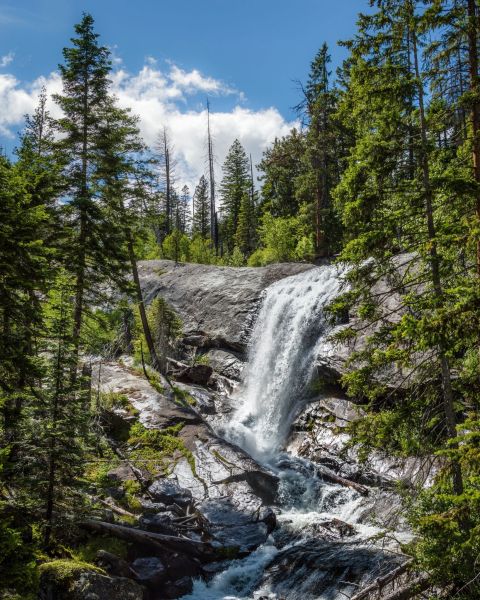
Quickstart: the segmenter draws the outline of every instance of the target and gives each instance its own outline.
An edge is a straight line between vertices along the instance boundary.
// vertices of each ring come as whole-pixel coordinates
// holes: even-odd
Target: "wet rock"
[[[195,264],[176,265],[173,261],[139,261],[139,273],[147,304],[158,296],[165,298],[182,319],[185,339],[195,346],[206,348],[218,348],[229,351],[245,351],[247,343],[252,314],[258,305],[263,290],[277,280],[312,269],[314,265],[290,263],[271,265],[259,268],[237,268]]]
[[[244,367],[244,363],[241,354],[221,349],[209,349],[205,355],[214,371],[230,379],[239,381]]]
[[[269,534],[275,526],[276,519],[272,510],[266,508],[254,514],[240,512],[228,499],[219,499],[215,500],[208,500],[197,507],[205,522],[205,530],[224,546],[239,546],[242,552],[250,552],[265,542]]]
[[[293,600],[316,600],[320,597],[333,598],[342,595],[350,598],[360,585],[390,571],[404,561],[401,557],[392,555],[377,549],[361,547],[352,547],[340,542],[336,542],[311,539],[284,549],[278,553],[266,570],[261,584],[279,596]]]
[[[190,577],[197,577],[204,574],[204,569],[198,560],[186,556],[182,554],[174,553],[170,553],[164,557],[164,561],[167,571],[169,579],[173,581],[180,579],[185,576]]]
[[[162,461],[170,461],[171,474],[169,479],[157,479],[150,487],[150,498],[141,500],[147,512],[156,513],[155,504],[176,505],[184,510],[194,501],[200,503],[207,499],[228,497],[239,511],[253,514],[263,504],[270,504],[275,499],[278,487],[278,478],[270,471],[251,458],[246,452],[218,436],[195,408],[179,405],[169,394],[168,383],[163,392],[152,388],[148,381],[129,366],[128,358],[122,364],[114,362],[103,363],[100,376],[100,389],[125,394],[138,413],[138,418],[145,427],[151,429],[162,429],[174,425],[182,425],[176,435],[180,450],[169,456],[164,456]],[[180,383],[181,389],[196,399],[201,392],[199,387]],[[219,395],[203,390],[216,407]],[[99,376],[96,367],[94,378]],[[151,474],[154,478],[161,471]],[[179,492],[178,488],[183,488],[184,492]],[[168,486],[167,493],[164,486]]]
[[[139,583],[151,589],[157,588],[167,577],[167,571],[161,560],[156,557],[145,557],[143,558],[137,558],[132,564],[132,568],[136,575],[136,578]]]
[[[158,597],[158,600],[161,598],[166,599],[174,599],[179,598],[193,591],[193,583],[191,577],[183,577],[176,581],[165,584],[163,587],[162,595]]]
[[[157,480],[148,488],[148,492],[155,501],[161,502],[169,506],[176,504],[178,506],[186,509],[192,502],[192,492],[188,489],[182,488],[173,481],[166,479]]]
[[[139,520],[139,525],[141,529],[154,533],[159,533],[167,535],[177,535],[177,532],[174,526],[174,520],[177,516],[169,511],[161,512],[154,514],[143,515]]]

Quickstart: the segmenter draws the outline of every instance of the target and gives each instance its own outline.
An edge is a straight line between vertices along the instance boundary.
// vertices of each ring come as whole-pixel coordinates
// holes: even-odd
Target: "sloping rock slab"
[[[294,263],[276,264],[258,268],[239,268],[194,264],[176,264],[172,261],[156,260],[139,262],[139,273],[147,304],[158,296],[163,297],[182,318],[185,337],[190,339],[190,344],[202,347],[213,347],[244,351],[252,321],[263,290],[277,280],[306,271],[315,267],[309,264]]]
[[[124,394],[139,413],[139,420],[146,428],[159,429],[182,423],[183,427],[178,435],[191,457],[181,456],[176,458],[170,477],[175,484],[191,492],[194,501],[199,502],[212,498],[227,497],[241,511],[253,514],[264,503],[271,503],[276,495],[278,483],[277,477],[259,464],[240,448],[218,437],[197,411],[187,405],[181,405],[173,400],[166,384],[163,394],[153,388],[145,378],[137,373],[127,363],[103,362],[100,374],[100,390]],[[98,366],[94,368],[93,381],[98,381]],[[182,384],[182,389],[189,390],[187,384]],[[160,497],[157,502],[166,503]]]

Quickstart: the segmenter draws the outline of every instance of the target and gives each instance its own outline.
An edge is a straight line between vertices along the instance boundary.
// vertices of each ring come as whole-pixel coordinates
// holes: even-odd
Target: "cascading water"
[[[279,281],[268,288],[252,334],[249,357],[243,384],[237,395],[240,407],[232,419],[226,434],[229,439],[242,447],[261,462],[268,462],[283,445],[299,406],[298,402],[304,397],[320,347],[324,344],[328,331],[323,309],[339,292],[341,281],[337,269],[333,266],[324,266]]]
[[[383,554],[366,546],[363,540],[378,533],[379,529],[359,522],[370,502],[354,490],[326,483],[319,477],[314,463],[289,455],[283,448],[294,419],[307,398],[309,385],[317,356],[331,349],[328,343],[329,329],[325,315],[325,306],[339,293],[342,283],[338,269],[332,266],[323,266],[279,281],[268,288],[252,333],[248,363],[243,382],[234,399],[238,407],[228,423],[224,423],[218,433],[244,449],[258,461],[276,473],[280,481],[277,503],[278,526],[270,540],[245,559],[233,561],[228,568],[217,575],[209,582],[197,581],[189,600],[246,600],[251,598],[297,600],[334,600],[347,597],[356,589],[348,583],[349,578],[358,582],[364,575],[382,572],[380,565],[388,566],[388,561]],[[328,523],[343,523],[349,532],[348,544],[328,537]],[[291,564],[291,570],[286,569],[285,564]]]

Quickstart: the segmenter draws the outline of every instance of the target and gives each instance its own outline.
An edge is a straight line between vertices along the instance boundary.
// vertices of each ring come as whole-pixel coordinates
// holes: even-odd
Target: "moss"
[[[46,576],[50,580],[55,582],[64,584],[72,581],[81,574],[87,572],[94,572],[99,574],[106,575],[106,572],[98,567],[90,563],[76,560],[59,559],[40,565],[39,569],[42,576]]]
[[[113,554],[123,559],[127,559],[128,549],[128,544],[125,542],[116,538],[106,536],[104,537],[94,537],[84,544],[80,546],[73,552],[74,558],[77,562],[89,564],[95,560],[99,550],[104,550]]]
[[[197,402],[196,400],[192,395],[178,387],[174,386],[173,385],[174,400],[182,406],[188,405],[191,406],[195,406]]]
[[[151,461],[157,459],[162,466],[164,474],[167,473],[169,465],[177,460],[179,455],[186,458],[194,475],[197,476],[196,470],[195,459],[191,451],[187,449],[183,441],[178,436],[184,425],[184,422],[161,430],[153,429],[148,429],[139,423],[136,423],[132,428],[129,444],[137,446],[130,455],[135,459],[146,460],[146,456],[151,457]]]
[[[124,394],[116,392],[110,392],[106,393],[102,393],[100,396],[100,402],[102,407],[109,410],[121,409],[126,411],[129,415],[135,417],[139,415],[139,411],[133,406],[128,397]]]
[[[235,468],[236,465],[235,465],[229,461],[218,452],[219,451],[214,450],[213,449],[212,454],[225,465],[232,468]]]
[[[87,463],[84,476],[87,481],[92,483],[97,487],[102,489],[112,486],[112,482],[108,477],[108,473],[120,465],[121,461],[117,457],[109,459],[98,460],[93,460]]]

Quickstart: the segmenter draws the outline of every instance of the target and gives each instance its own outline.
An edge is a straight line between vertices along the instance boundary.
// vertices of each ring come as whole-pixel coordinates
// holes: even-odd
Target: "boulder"
[[[59,560],[48,563],[42,567],[39,588],[39,600],[143,600],[145,589],[140,585],[131,579],[120,577],[111,577],[90,569],[86,566],[69,564],[72,561],[63,561]]]
[[[132,578],[136,577],[127,561],[111,553],[104,550],[98,550],[96,558],[96,564],[103,568],[109,575],[119,577]]]
[[[179,598],[192,592],[193,590],[193,580],[189,577],[183,577],[175,581],[167,583],[163,587],[161,595],[157,596],[158,600],[169,599],[174,599]]]
[[[253,514],[242,512],[228,499],[206,500],[196,508],[202,516],[205,530],[216,540],[224,546],[238,546],[244,554],[252,551],[265,542],[271,532],[274,528],[276,523],[275,515],[271,509],[264,508]]]
[[[167,535],[177,535],[174,525],[175,514],[169,511],[161,512],[153,514],[142,515],[139,520],[139,526],[144,530],[154,533],[159,533]]]
[[[178,506],[185,509],[192,503],[192,493],[190,490],[182,488],[173,481],[166,479],[157,480],[148,488],[148,492],[152,499],[156,501],[161,502],[169,506],[176,504]]]
[[[141,558],[137,558],[132,564],[132,568],[136,576],[137,581],[150,589],[155,589],[167,578],[167,571],[161,560],[156,557],[145,557]]]
[[[174,374],[176,380],[185,382],[189,382],[200,385],[205,386],[207,385],[213,372],[212,367],[208,365],[198,364],[176,371]]]

